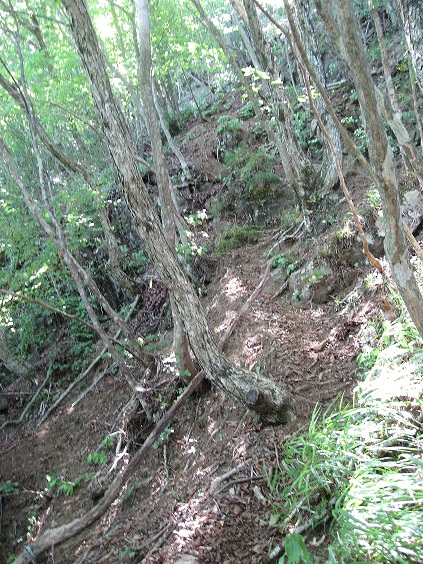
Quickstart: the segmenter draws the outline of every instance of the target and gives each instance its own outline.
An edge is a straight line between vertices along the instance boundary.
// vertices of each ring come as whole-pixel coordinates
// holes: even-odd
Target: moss
[[[221,238],[216,248],[216,252],[219,253],[227,251],[231,249],[238,248],[248,244],[255,244],[258,240],[258,234],[260,230],[260,227],[253,225],[245,225],[243,226],[236,226],[228,230]]]

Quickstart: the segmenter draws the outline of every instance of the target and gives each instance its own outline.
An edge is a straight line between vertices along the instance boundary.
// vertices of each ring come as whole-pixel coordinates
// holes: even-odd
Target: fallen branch
[[[256,288],[247,300],[242,306],[235,317],[232,321],[222,337],[219,341],[219,348],[223,349],[227,341],[232,334],[237,324],[241,318],[248,310],[260,294],[264,288],[270,277],[270,271],[272,267],[273,261],[273,257],[268,261],[265,272],[260,282]]]
[[[51,376],[53,365],[53,361],[51,361],[48,369],[46,377],[32,398],[28,403],[17,420],[13,420],[5,421],[0,427],[0,431],[4,429],[7,426],[14,425],[18,425],[22,422],[29,410],[35,402],[38,397],[48,382]]]
[[[23,564],[31,562],[31,556],[36,557],[50,548],[59,544],[78,534],[104,514],[110,506],[118,497],[120,492],[141,463],[145,458],[146,453],[150,450],[168,424],[172,421],[175,415],[185,402],[188,397],[193,393],[205,377],[204,371],[200,371],[193,379],[178,399],[160,420],[132,459],[128,466],[117,475],[103,497],[100,502],[84,515],[76,519],[71,522],[55,528],[49,529],[40,535],[34,542],[29,545],[25,546],[23,550],[18,557],[14,560],[14,564]]]
[[[215,493],[219,485],[224,481],[231,477],[235,474],[246,468],[246,466],[245,462],[242,462],[236,467],[230,470],[224,474],[215,478],[212,482],[210,489],[211,494]]]
[[[97,364],[102,358],[104,353],[107,351],[107,347],[105,345],[99,354],[91,363],[86,370],[79,375],[66,389],[60,396],[49,408],[37,424],[37,428],[41,426],[49,416],[67,396],[76,385],[84,379]],[[125,321],[128,321],[134,310],[139,300],[139,296],[137,296],[131,305],[130,309],[125,317]],[[122,330],[119,328],[116,333],[115,340],[118,338]]]

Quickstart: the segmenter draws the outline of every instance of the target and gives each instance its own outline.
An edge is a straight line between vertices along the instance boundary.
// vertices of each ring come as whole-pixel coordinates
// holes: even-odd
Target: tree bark
[[[316,74],[322,84],[326,87],[326,78],[315,29],[312,17],[312,6],[310,0],[298,0],[295,3],[295,15],[300,37],[309,61],[313,66]],[[319,193],[324,194],[330,192],[339,181],[337,168],[331,148],[323,135],[323,157],[318,176]],[[341,135],[329,114],[323,99],[319,95],[314,102],[329,135],[330,135],[337,158],[342,167],[342,160],[343,162]]]
[[[62,0],[82,63],[88,78],[96,109],[102,123],[106,141],[136,227],[157,270],[171,293],[186,328],[191,347],[210,380],[244,405],[248,405],[246,398],[251,389],[259,389],[266,398],[267,409],[265,413],[259,411],[265,421],[287,423],[292,417],[292,401],[290,395],[278,385],[262,376],[234,366],[218,348],[209,328],[198,297],[178,261],[173,250],[169,245],[135,160],[135,144],[121,109],[114,97],[107,74],[104,57],[99,48],[98,41],[88,14],[85,0]]]
[[[423,95],[423,3],[419,0],[397,0],[400,10],[401,18],[403,22],[406,41],[409,50],[412,63],[421,92]]]
[[[152,77],[152,67],[150,33],[150,21],[147,0],[138,0],[139,41],[140,51],[140,88],[145,114],[147,126],[150,137],[158,187],[163,228],[170,248],[175,256],[176,232],[174,216],[174,208],[176,204],[172,195],[172,189],[168,171],[165,160],[161,138],[159,120],[165,125],[160,116],[155,100]],[[185,334],[184,325],[172,294],[170,298],[174,327],[174,337],[173,342],[177,368],[182,378],[187,382],[195,373],[195,368],[189,353],[188,340]]]
[[[382,119],[379,113],[375,90],[360,38],[351,0],[333,0],[326,2],[319,0],[316,5],[340,48],[350,68],[356,88],[364,121],[369,150],[369,156],[375,180],[381,199],[385,230],[385,251],[391,266],[392,275],[412,319],[421,335],[423,335],[423,299],[417,284],[411,264],[402,223],[398,184],[392,150],[389,144]]]
[[[383,31],[382,23],[378,11],[375,7],[371,12],[374,22],[381,53],[381,58],[384,74],[386,88],[388,99],[385,100],[383,94],[376,91],[379,105],[381,113],[387,121],[398,142],[405,166],[414,172],[419,182],[421,188],[423,188],[423,161],[421,155],[417,152],[410,134],[403,122],[400,107],[398,102],[394,85],[391,73],[387,47]]]

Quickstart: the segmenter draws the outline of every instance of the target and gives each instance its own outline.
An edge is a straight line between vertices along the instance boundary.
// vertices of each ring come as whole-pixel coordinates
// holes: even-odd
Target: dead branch
[[[219,341],[219,348],[223,349],[227,341],[232,334],[237,324],[241,318],[248,310],[260,294],[264,288],[270,277],[270,272],[273,262],[273,257],[268,261],[265,272],[260,282],[256,288],[247,300],[242,306],[222,337]]]
[[[132,459],[128,466],[117,475],[103,497],[100,502],[84,515],[76,519],[71,522],[55,528],[49,529],[43,533],[32,543],[24,547],[23,551],[19,555],[14,561],[14,564],[24,564],[31,561],[30,556],[31,554],[36,557],[47,550],[54,545],[56,546],[71,538],[82,531],[103,515],[110,506],[117,498],[122,489],[144,459],[146,454],[152,447],[168,424],[171,422],[176,414],[188,398],[196,389],[205,377],[205,372],[201,370],[193,379],[178,399],[160,420]]]
[[[44,380],[32,398],[28,403],[17,420],[13,420],[5,421],[0,427],[0,431],[4,429],[7,426],[13,425],[17,425],[21,424],[26,415],[30,409],[37,399],[41,392],[44,388],[48,382],[51,376],[53,365],[53,361],[51,361],[48,369],[47,374]]]
[[[40,427],[45,421],[48,417],[67,396],[74,387],[86,377],[102,358],[107,349],[105,345],[99,354],[91,363],[86,370],[79,375],[50,407],[37,424],[37,427]],[[137,296],[131,305],[130,309],[125,317],[125,321],[128,321],[134,310],[139,300],[139,296]],[[119,328],[116,333],[114,340],[118,339],[121,332],[121,328]]]
[[[231,477],[235,474],[246,468],[246,466],[245,462],[242,462],[236,467],[230,470],[224,474],[215,478],[212,483],[210,487],[210,493],[213,494],[217,489],[220,484],[227,479]]]

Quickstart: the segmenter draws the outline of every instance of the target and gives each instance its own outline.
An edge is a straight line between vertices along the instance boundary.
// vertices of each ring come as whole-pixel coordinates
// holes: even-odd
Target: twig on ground
[[[224,474],[215,478],[212,482],[210,488],[210,493],[212,494],[216,493],[218,487],[221,483],[229,478],[235,474],[246,468],[246,466],[245,462],[242,462],[236,467],[230,470]]]
[[[110,371],[108,366],[106,366],[106,367],[94,380],[90,386],[79,395],[77,399],[73,402],[71,407],[74,408],[79,402],[83,400],[88,393],[103,379],[105,375],[109,373]]]
[[[270,273],[274,259],[270,259],[267,264],[265,272],[260,282],[256,288],[246,301],[242,306],[222,337],[219,341],[219,348],[223,349],[230,336],[231,336],[236,326],[241,318],[248,310],[260,294],[264,288],[270,277]]]
[[[265,479],[265,477],[263,476],[253,476],[249,477],[246,477],[231,481],[222,486],[220,489],[214,492],[214,495],[218,495],[227,489],[235,485],[244,483],[248,482],[261,481]]]

